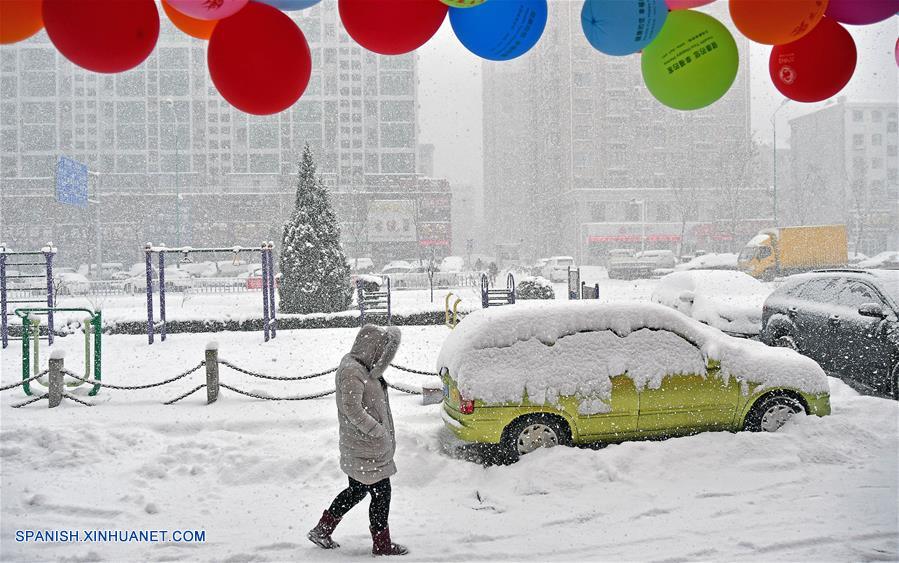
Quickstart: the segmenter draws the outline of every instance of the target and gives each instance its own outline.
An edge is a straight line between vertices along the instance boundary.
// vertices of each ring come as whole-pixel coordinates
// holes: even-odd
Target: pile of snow
[[[661,304],[679,311],[697,320],[726,332],[747,335],[756,335],[760,331],[763,303],[771,291],[767,285],[741,272],[721,270],[694,270],[675,272],[664,276],[654,290],[651,297],[652,302]]]
[[[666,307],[654,304],[610,304],[582,301],[578,302],[539,302],[527,307],[509,307],[480,310],[468,315],[447,338],[438,357],[437,370],[447,367],[463,396],[491,402],[518,402],[526,393],[530,401],[555,403],[559,396],[576,395],[599,412],[611,397],[611,376],[626,374],[639,389],[660,387],[663,374],[680,372],[704,374],[709,360],[719,361],[723,378],[738,377],[743,383],[744,394],[761,389],[784,386],[812,394],[828,393],[826,375],[815,362],[790,350],[768,347],[758,342],[728,336]]]
[[[736,270],[738,257],[737,254],[729,253],[723,253],[717,254],[714,253],[698,256],[683,264],[679,264],[673,268],[677,271],[681,271],[701,269],[714,270]]]

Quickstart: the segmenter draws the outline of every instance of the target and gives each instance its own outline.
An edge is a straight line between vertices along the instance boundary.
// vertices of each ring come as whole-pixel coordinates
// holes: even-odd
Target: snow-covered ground
[[[437,405],[421,406],[418,397],[390,392],[399,438],[390,525],[395,539],[411,547],[410,560],[894,560],[898,559],[897,469],[899,402],[860,396],[831,378],[832,416],[795,420],[776,434],[712,433],[658,442],[633,442],[595,450],[559,448],[529,454],[516,465],[487,467],[447,455],[448,438]],[[340,550],[324,552],[305,540],[305,533],[346,481],[338,466],[336,415],[333,397],[301,402],[255,401],[223,389],[219,402],[207,407],[200,393],[170,407],[160,403],[203,382],[199,373],[169,386],[143,391],[102,391],[92,409],[68,402],[53,411],[37,404],[14,411],[9,405],[24,398],[19,390],[0,395],[0,502],[0,560],[7,561],[339,561],[370,558],[366,501],[348,515],[335,534]],[[111,336],[104,340],[104,379],[110,383],[133,384],[162,380],[200,361],[207,341],[217,339],[222,359],[273,375],[302,374],[334,367],[355,336],[354,329],[280,331],[278,339],[264,345],[257,333],[175,334],[165,343],[147,347],[143,336]],[[205,543],[16,543],[16,530],[205,530]],[[405,326],[396,364],[432,370],[448,328]],[[289,383],[253,379],[222,367],[222,381],[243,389],[275,395],[305,394],[331,388],[332,377]],[[11,347],[2,354],[2,383],[19,378],[19,349]],[[57,341],[67,352],[67,367],[80,372],[81,339],[68,336]],[[387,378],[414,385],[419,377],[389,369]],[[616,282],[639,286],[627,295],[649,296],[637,282]]]

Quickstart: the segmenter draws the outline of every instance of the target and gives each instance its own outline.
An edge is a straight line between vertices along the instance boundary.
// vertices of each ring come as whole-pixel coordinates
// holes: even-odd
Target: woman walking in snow
[[[340,547],[330,536],[343,516],[369,493],[372,497],[369,510],[370,528],[373,541],[372,555],[405,555],[408,551],[405,547],[391,542],[388,521],[391,492],[390,476],[397,472],[393,459],[396,446],[393,422],[388,399],[386,381],[381,377],[393,359],[400,343],[400,330],[394,327],[383,328],[366,324],[360,330],[349,354],[345,355],[336,373],[336,397],[339,425],[339,442],[342,470],[348,475],[349,486],[337,496],[307,537],[314,543],[325,549]]]

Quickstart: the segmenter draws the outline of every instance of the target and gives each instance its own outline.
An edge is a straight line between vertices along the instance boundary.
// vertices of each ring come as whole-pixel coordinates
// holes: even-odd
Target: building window
[[[882,142],[882,136],[879,134],[873,134],[871,138],[871,142],[872,146],[881,146]]]
[[[873,110],[871,115],[873,123],[874,122],[880,122],[882,119],[882,115],[881,111],[877,110]]]
[[[859,122],[863,121],[863,112],[859,110],[854,110],[853,113],[853,121],[855,122]]]
[[[893,156],[893,157],[897,156],[897,146],[895,145],[888,145],[887,148],[887,155],[889,156]]]
[[[665,222],[670,221],[671,217],[671,206],[664,202],[656,208],[656,218],[657,222]]]
[[[897,123],[895,122],[888,122],[887,125],[887,132],[891,132],[893,133],[897,132]]]
[[[625,221],[631,222],[640,221],[641,217],[641,205],[628,202],[625,205]]]
[[[606,222],[606,204],[602,202],[591,202],[590,207],[590,215],[591,221],[596,222]]]
[[[883,162],[882,158],[873,158],[871,162],[871,168],[874,169],[879,169],[883,167]]]
[[[864,135],[862,134],[854,134],[853,137],[853,144],[854,148],[862,148],[864,145]]]

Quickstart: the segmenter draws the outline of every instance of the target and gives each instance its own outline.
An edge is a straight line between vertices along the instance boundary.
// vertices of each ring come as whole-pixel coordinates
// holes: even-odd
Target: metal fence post
[[[270,330],[271,338],[275,338],[277,329],[276,316],[275,285],[275,274],[273,258],[274,241],[269,241],[267,250],[268,260],[268,271],[269,275],[268,286],[269,295],[270,319],[271,328]]]
[[[261,246],[262,288],[263,308],[263,320],[264,342],[268,342],[270,339],[269,314],[269,293],[267,287],[268,274],[267,245],[264,240]]]
[[[49,391],[48,389],[49,408],[57,407],[60,403],[62,398],[64,387],[63,379],[64,359],[64,353],[61,349],[57,349],[52,352],[49,361]]]
[[[391,280],[389,276],[387,276],[387,324],[390,325],[392,324],[392,318],[391,297]]]
[[[101,378],[102,337],[102,315],[100,310],[94,312],[94,316],[91,322],[94,339],[94,377],[95,381],[100,382]],[[96,382],[92,389],[87,396],[94,396],[100,391],[100,384]],[[87,377],[87,372],[84,376]]]
[[[158,277],[159,281],[160,330],[160,337],[161,341],[166,341],[166,305],[165,282],[165,249],[162,249],[159,253],[159,273]]]
[[[30,368],[30,316],[28,315],[22,317],[22,332],[21,336],[22,348],[22,379],[27,380],[30,376],[29,372]],[[25,381],[23,384],[23,389],[26,395],[31,396],[32,394],[29,381]]]
[[[8,346],[7,302],[6,258],[6,250],[5,245],[0,244],[0,340],[4,349]]]
[[[206,379],[207,404],[211,404],[217,400],[219,392],[219,375],[218,352],[218,342],[212,341],[206,344],[205,357]]]
[[[152,244],[148,242],[145,246],[146,289],[147,305],[147,324],[148,344],[152,345],[154,341],[154,333],[153,302],[152,297],[153,293],[152,286]]]
[[[362,280],[357,278],[356,282],[357,288],[357,296],[358,304],[360,312],[360,326],[363,326],[365,323],[365,316],[364,293],[363,284]]]
[[[54,250],[52,242],[47,242],[47,249],[44,253],[46,262],[47,308],[49,309],[47,313],[48,321],[48,344],[52,346],[54,338],[54,314],[53,310],[54,304],[54,300],[53,261]]]

